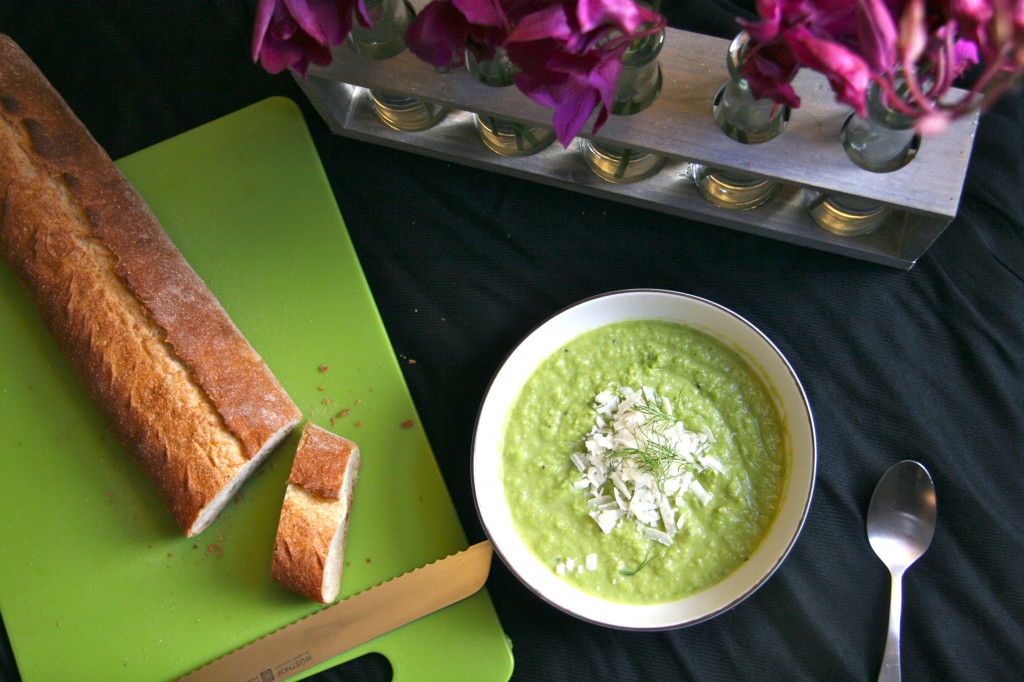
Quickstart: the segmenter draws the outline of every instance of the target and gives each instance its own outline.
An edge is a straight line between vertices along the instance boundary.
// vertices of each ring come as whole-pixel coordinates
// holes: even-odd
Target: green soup
[[[656,321],[630,321],[609,325],[581,335],[546,359],[527,382],[510,412],[503,444],[503,484],[518,532],[536,555],[569,582],[590,593],[618,602],[655,603],[686,597],[720,581],[747,560],[764,537],[775,516],[785,478],[784,431],[768,389],[738,354],[704,333],[682,325]],[[595,426],[595,395],[624,387],[648,387],[672,402],[673,416],[688,431],[708,435],[703,456],[712,457],[716,468],[694,469],[691,476],[707,494],[679,496],[680,523],[669,544],[650,539],[635,520],[624,518],[606,533],[591,516],[593,495],[576,487],[582,473],[572,459]]]

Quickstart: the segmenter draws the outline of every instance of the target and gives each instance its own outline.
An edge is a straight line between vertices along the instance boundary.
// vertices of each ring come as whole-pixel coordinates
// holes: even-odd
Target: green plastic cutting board
[[[41,322],[13,274],[0,263],[0,608],[24,680],[169,680],[317,610],[318,606],[279,587],[269,577],[274,534],[299,430],[281,446],[209,529],[194,539],[185,538],[126,449],[114,437]],[[300,111],[292,101],[274,97],[120,160],[117,164],[145,197],[177,245],[311,421],[360,443],[363,463],[350,523],[342,598],[466,547],[467,543]],[[511,650],[486,592],[392,632],[316,668],[312,673],[372,651],[388,657],[396,680],[508,680],[512,669]]]

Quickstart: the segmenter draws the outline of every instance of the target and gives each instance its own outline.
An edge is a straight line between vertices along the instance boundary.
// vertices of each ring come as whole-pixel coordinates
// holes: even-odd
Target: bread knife
[[[482,541],[467,549],[411,571],[329,606],[229,653],[180,678],[184,682],[260,682],[264,680],[284,680],[383,634],[470,596],[482,588],[488,575],[494,548],[489,541]]]

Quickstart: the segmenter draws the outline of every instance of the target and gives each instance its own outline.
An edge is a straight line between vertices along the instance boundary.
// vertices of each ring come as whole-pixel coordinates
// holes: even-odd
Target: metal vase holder
[[[669,160],[655,176],[632,184],[616,184],[600,179],[588,168],[576,140],[567,150],[557,142],[534,156],[512,157],[497,155],[483,144],[473,124],[473,112],[529,124],[551,126],[552,111],[529,100],[514,87],[496,88],[479,83],[464,68],[442,73],[407,51],[390,59],[377,61],[360,56],[343,44],[335,49],[335,59],[328,67],[310,67],[307,77],[295,79],[335,134],[501,173],[673,215],[903,269],[910,269],[956,215],[978,120],[977,113],[955,121],[943,135],[924,139],[912,163],[890,173],[873,173],[859,168],[847,157],[840,142],[840,131],[851,110],[836,103],[825,79],[815,72],[801,71],[793,85],[803,101],[780,136],[763,144],[742,144],[726,136],[713,121],[713,101],[728,75],[726,62],[730,41],[669,28],[660,61],[664,83],[659,97],[650,108],[634,116],[612,116],[599,133],[600,140],[666,156]],[[886,222],[869,235],[840,237],[821,228],[810,218],[800,198],[804,188],[865,198],[895,207]],[[692,163],[755,174],[782,182],[784,188],[769,202],[749,211],[720,208],[702,197],[692,179]],[[437,125],[415,133],[389,129],[373,112],[368,90],[393,92],[450,106],[453,110]],[[428,0],[413,0],[413,7],[420,10]]]

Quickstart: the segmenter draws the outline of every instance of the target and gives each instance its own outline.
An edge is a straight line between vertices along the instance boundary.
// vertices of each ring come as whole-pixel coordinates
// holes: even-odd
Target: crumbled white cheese
[[[697,497],[701,504],[706,504],[711,500],[711,496],[701,484],[698,480],[694,479],[689,483],[688,489]]]
[[[555,567],[555,571],[558,575],[563,576],[568,572],[574,572],[578,575],[584,574],[584,571],[592,572],[598,569],[598,555],[595,553],[590,553],[585,556],[581,562],[573,558],[567,558],[564,560],[556,562]]]
[[[691,495],[703,505],[711,501],[711,495],[696,477],[708,473],[725,474],[726,470],[721,460],[706,453],[714,438],[710,431],[690,432],[674,417],[671,403],[647,386],[636,391],[624,386],[616,393],[606,389],[594,397],[595,425],[584,440],[585,452],[572,452],[570,459],[581,476],[573,482],[573,488],[586,494],[589,513],[604,533],[609,533],[625,518],[633,519],[644,537],[668,545],[684,525],[684,495]],[[563,570],[573,571],[577,564],[573,559],[566,559]],[[589,571],[592,556],[596,567],[596,555],[588,555],[584,562]]]
[[[655,528],[648,526],[643,529],[645,536],[649,539],[657,541],[668,546],[672,544],[672,538],[669,534]]]

